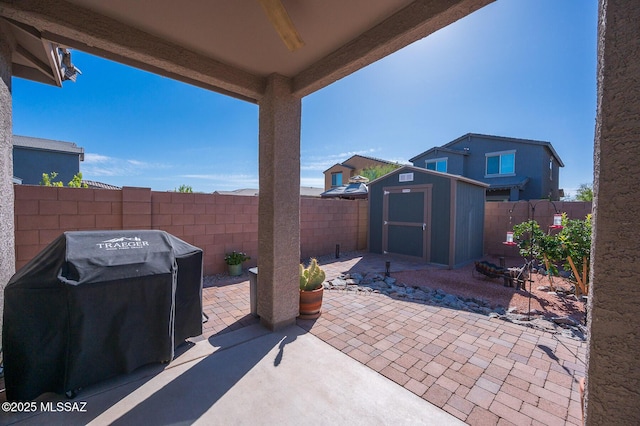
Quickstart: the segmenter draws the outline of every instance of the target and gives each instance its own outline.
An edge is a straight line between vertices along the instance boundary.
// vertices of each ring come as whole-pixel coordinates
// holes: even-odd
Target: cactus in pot
[[[319,266],[315,257],[306,269],[301,263],[299,267],[300,275],[300,291],[299,318],[304,319],[313,319],[318,318],[321,314],[321,309],[324,289],[323,284],[325,277],[325,272]]]
[[[300,277],[300,291],[309,291],[317,289],[321,287],[325,279],[325,273],[319,266],[316,259],[314,257],[306,269],[302,264],[299,265]]]

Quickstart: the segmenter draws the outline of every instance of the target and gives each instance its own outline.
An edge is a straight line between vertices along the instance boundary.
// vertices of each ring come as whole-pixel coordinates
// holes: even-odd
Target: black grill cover
[[[144,364],[171,361],[175,347],[185,339],[202,334],[202,250],[162,231],[148,230],[129,231],[101,231],[67,232],[60,236],[15,274],[6,286],[4,297],[3,342],[6,394],[8,400],[32,400],[44,392],[61,393],[78,389],[116,375],[130,372]]]

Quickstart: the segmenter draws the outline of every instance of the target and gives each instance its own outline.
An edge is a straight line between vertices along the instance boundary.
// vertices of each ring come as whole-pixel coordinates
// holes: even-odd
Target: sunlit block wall
[[[16,185],[15,189],[16,257],[16,269],[20,268],[64,231],[85,230],[154,229],[164,230],[204,250],[204,274],[217,274],[225,271],[224,254],[233,250],[246,252],[252,259],[245,263],[246,267],[256,266],[257,262],[258,232],[258,197],[196,193],[154,192],[147,188],[126,187],[121,190],[87,189]],[[334,253],[336,244],[340,244],[341,251],[365,250],[367,246],[367,200],[336,200],[301,197],[301,258]]]

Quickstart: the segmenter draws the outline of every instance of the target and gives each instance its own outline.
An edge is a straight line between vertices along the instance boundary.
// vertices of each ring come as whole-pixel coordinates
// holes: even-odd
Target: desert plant
[[[186,193],[193,193],[193,190],[191,186],[182,184],[175,190],[175,192]]]
[[[42,179],[40,183],[41,185],[46,186],[63,187],[63,183],[60,181],[54,181],[54,179],[58,176],[58,172],[51,172],[50,174],[44,173],[42,175]]]
[[[73,188],[88,188],[87,184],[82,182],[82,173],[80,172],[73,176],[72,180],[68,182],[68,187]]]
[[[250,258],[246,253],[234,251],[230,253],[226,253],[224,260],[227,265],[238,265],[242,263],[247,260],[250,260]]]
[[[299,264],[300,278],[300,290],[305,291],[309,291],[317,289],[321,287],[325,279],[325,273],[319,266],[316,259],[312,258],[309,265],[306,269],[303,264]]]

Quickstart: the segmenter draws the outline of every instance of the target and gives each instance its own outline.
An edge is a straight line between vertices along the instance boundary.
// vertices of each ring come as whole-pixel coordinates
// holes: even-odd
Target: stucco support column
[[[300,217],[300,148],[301,98],[291,95],[291,80],[275,74],[268,77],[266,91],[259,105],[259,190],[258,311],[262,324],[271,329],[277,329],[294,323],[299,310],[299,281],[300,239],[299,221]]]
[[[0,337],[1,335],[2,315],[4,304],[4,288],[15,271],[14,205],[13,176],[12,144],[12,106],[11,83],[12,70],[11,63],[12,51],[11,38],[8,32],[4,30],[0,21]]]
[[[592,265],[589,310],[589,345],[587,368],[586,423],[590,425],[624,425],[637,424],[640,417],[640,282],[640,222],[638,218],[640,203],[638,192],[640,185],[640,23],[640,3],[623,0],[601,0],[599,14],[598,60],[598,106],[596,123],[594,161],[594,229],[591,258]]]

